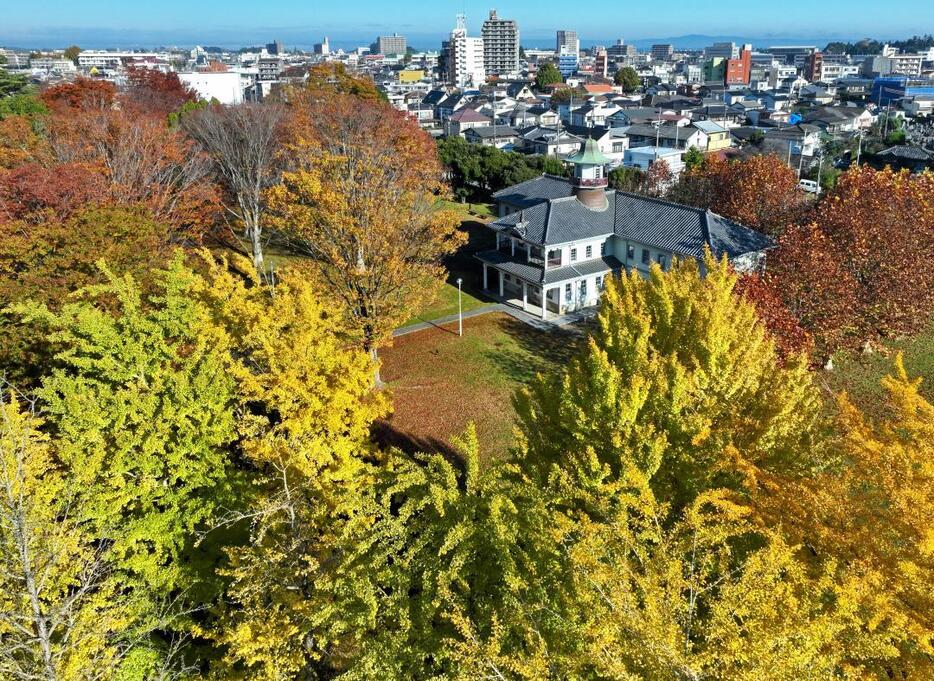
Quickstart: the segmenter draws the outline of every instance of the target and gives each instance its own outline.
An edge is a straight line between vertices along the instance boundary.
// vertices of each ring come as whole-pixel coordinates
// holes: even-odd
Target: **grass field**
[[[392,347],[382,351],[382,375],[392,393],[395,412],[378,430],[379,438],[412,451],[448,451],[449,437],[461,433],[472,420],[475,424],[484,447],[483,456],[496,457],[505,452],[511,442],[515,413],[510,399],[517,388],[529,382],[537,372],[554,371],[565,362],[580,342],[581,336],[568,331],[540,332],[499,312],[465,320],[463,337],[456,336],[456,324],[415,333],[397,339]]]
[[[834,357],[834,371],[821,372],[828,385],[835,392],[845,390],[858,404],[871,413],[883,405],[884,391],[880,383],[883,377],[893,372],[896,353],[902,352],[906,370],[911,378],[922,377],[921,393],[929,400],[934,400],[934,319],[916,336],[886,344],[885,350],[866,355],[850,352],[839,352]]]
[[[492,204],[484,203],[463,203],[455,201],[443,201],[444,206],[455,210],[463,214],[465,220],[473,219],[488,220],[494,216],[494,208]]]

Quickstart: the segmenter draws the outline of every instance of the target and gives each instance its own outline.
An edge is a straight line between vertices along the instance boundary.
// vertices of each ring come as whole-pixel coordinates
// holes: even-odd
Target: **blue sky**
[[[226,46],[261,43],[278,37],[288,45],[305,47],[327,35],[341,45],[364,44],[377,35],[396,31],[407,36],[415,47],[434,47],[453,25],[455,14],[466,10],[471,31],[476,32],[492,5],[497,7],[500,16],[518,20],[525,46],[549,45],[557,28],[577,29],[585,43],[605,43],[622,36],[627,42],[698,34],[726,37],[748,37],[759,44],[801,38],[820,40],[863,37],[894,38],[934,31],[934,0],[906,0],[889,4],[874,0],[824,0],[780,3],[751,0],[695,0],[691,2],[549,2],[545,0],[516,0],[506,3],[440,0],[354,0],[350,2],[315,0],[281,0],[275,3],[252,0],[47,0],[38,4],[16,0],[0,0],[0,45],[38,47],[73,42],[89,47],[166,44],[218,44]]]

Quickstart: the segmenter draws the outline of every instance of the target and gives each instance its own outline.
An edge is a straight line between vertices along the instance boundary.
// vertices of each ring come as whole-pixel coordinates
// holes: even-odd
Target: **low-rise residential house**
[[[767,111],[772,112],[789,110],[793,104],[789,93],[785,92],[770,91],[763,93],[761,100]]]
[[[683,150],[665,147],[644,146],[640,147],[631,147],[625,151],[624,160],[624,166],[638,168],[647,173],[652,165],[660,161],[664,161],[672,176],[672,180],[676,179],[684,169],[685,165],[683,161]]]
[[[589,102],[580,107],[570,111],[570,124],[583,127],[605,126],[609,117],[616,113],[619,109],[616,105],[605,102]]]
[[[456,112],[466,107],[473,100],[473,96],[460,93],[449,95],[435,105],[435,116],[438,121],[447,121]]]
[[[706,135],[707,141],[706,148],[697,147],[702,151],[709,152],[720,151],[729,147],[733,144],[729,131],[715,122],[707,120],[700,120],[692,123],[692,126],[701,131]]]
[[[488,225],[496,234],[496,248],[476,255],[482,266],[484,288],[498,293],[500,298],[546,320],[550,314],[561,314],[597,305],[607,278],[632,269],[647,274],[653,262],[668,270],[675,258],[702,258],[707,248],[716,257],[726,256],[739,271],[756,271],[764,267],[766,251],[775,245],[769,237],[706,210],[681,205],[666,201],[607,189],[606,160],[590,138],[567,160],[575,167],[571,180],[545,175],[495,193],[500,218]]]
[[[629,140],[622,129],[614,129],[602,126],[566,126],[565,130],[581,140],[592,139],[601,153],[608,159],[610,167],[614,168],[623,163],[625,152],[629,147]],[[572,154],[578,150],[574,149]]]
[[[518,135],[515,129],[508,126],[498,126],[480,127],[473,127],[466,130],[463,135],[467,142],[489,146],[493,146],[497,148],[512,148],[516,141]]]
[[[728,129],[745,124],[745,114],[730,108],[724,104],[710,104],[695,108],[691,112],[691,116],[692,120],[710,120]]]
[[[901,100],[900,105],[907,115],[913,117],[931,115],[934,111],[934,97],[930,96],[917,96]]]
[[[534,105],[529,109],[529,113],[536,115],[536,125],[545,126],[554,126],[558,125],[560,118],[558,113],[547,106],[543,105]]]
[[[469,107],[465,107],[455,112],[448,117],[445,122],[445,131],[448,136],[462,136],[466,130],[472,128],[492,126],[492,119]]]
[[[909,146],[893,146],[874,155],[873,163],[879,167],[891,166],[895,170],[905,169],[918,173],[934,168],[934,153],[919,147]]]
[[[515,100],[524,101],[532,101],[536,99],[536,95],[531,88],[532,81],[512,81],[507,83],[506,88],[506,92],[507,96]]]
[[[674,111],[662,109],[646,107],[635,107],[631,108],[621,109],[608,117],[607,124],[611,127],[628,127],[634,125],[656,123],[666,115],[675,115]]]
[[[582,140],[578,137],[561,128],[541,126],[536,126],[518,131],[518,136],[515,142],[516,149],[530,154],[561,157],[572,153],[579,148]]]
[[[626,131],[630,141],[628,146],[633,147],[653,146],[657,145],[684,150],[693,147],[703,150],[707,149],[707,134],[699,128],[694,126],[662,125],[643,125],[630,126]]]
[[[866,109],[855,107],[822,107],[808,113],[804,117],[804,122],[814,125],[831,134],[850,132],[854,132],[860,129],[869,129],[874,121],[873,115]]]

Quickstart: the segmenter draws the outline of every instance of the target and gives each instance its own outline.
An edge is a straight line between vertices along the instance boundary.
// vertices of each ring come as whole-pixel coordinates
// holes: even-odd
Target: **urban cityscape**
[[[610,10],[536,7],[454,8],[438,33],[439,8],[406,3],[321,8],[321,27],[305,31],[302,11],[203,0],[176,41],[136,42],[148,6],[99,16],[100,0],[46,22],[19,5],[0,34],[0,679],[13,681],[438,680],[904,681],[934,678],[934,37],[928,7],[847,5],[837,27],[810,15],[811,40],[775,38],[801,8],[653,7]],[[93,16],[60,45],[51,39],[79,10]],[[260,29],[268,11],[295,12],[292,28]],[[212,38],[240,22],[250,44]],[[671,32],[649,33],[644,19],[664,14]],[[853,16],[879,28],[867,38],[854,32]],[[202,12],[214,12],[218,26],[200,25]]]

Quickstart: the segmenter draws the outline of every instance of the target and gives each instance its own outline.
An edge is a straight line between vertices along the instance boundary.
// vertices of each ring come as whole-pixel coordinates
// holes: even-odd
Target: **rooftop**
[[[681,256],[700,257],[706,244],[715,256],[733,257],[770,248],[775,244],[769,237],[709,211],[649,197],[610,190],[606,192],[608,207],[601,211],[591,210],[574,197],[572,185],[565,179],[546,175],[496,193],[495,198],[523,209],[491,223],[491,228],[537,245],[547,246],[611,235],[668,250]]]

